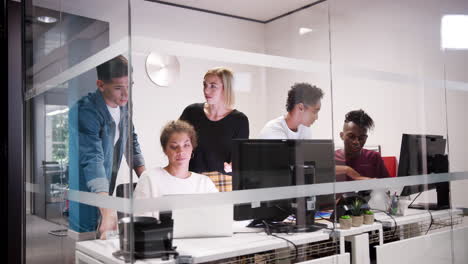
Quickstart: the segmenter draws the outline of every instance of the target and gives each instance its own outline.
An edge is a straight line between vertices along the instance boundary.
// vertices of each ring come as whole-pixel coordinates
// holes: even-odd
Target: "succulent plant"
[[[350,211],[353,216],[361,216],[363,214],[363,210],[362,205],[363,207],[363,201],[360,199],[356,198],[351,204],[350,207]]]
[[[352,218],[348,215],[344,215],[339,218],[343,219],[350,219]]]

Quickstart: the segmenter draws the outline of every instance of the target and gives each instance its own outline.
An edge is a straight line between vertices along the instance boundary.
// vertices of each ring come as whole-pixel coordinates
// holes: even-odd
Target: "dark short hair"
[[[97,66],[97,78],[102,81],[107,82],[111,81],[114,78],[118,78],[128,76],[128,61],[124,56],[120,55],[112,59],[101,64],[101,65]]]
[[[193,126],[188,123],[188,122],[180,120],[174,120],[176,121],[171,121],[166,124],[163,128],[161,132],[160,138],[160,142],[163,149],[165,151],[167,145],[170,137],[175,133],[186,133],[189,137],[192,145],[194,149],[196,148],[197,144],[197,137],[196,132]]]
[[[289,113],[292,110],[296,104],[302,103],[306,105],[314,105],[318,103],[320,99],[322,99],[323,95],[323,91],[319,88],[313,85],[306,83],[295,83],[288,92],[288,95],[286,104],[286,108]]]
[[[357,110],[354,110],[347,113],[345,117],[345,123],[347,123],[352,122],[360,127],[365,129],[368,130],[374,128],[374,122],[370,116],[361,109]]]

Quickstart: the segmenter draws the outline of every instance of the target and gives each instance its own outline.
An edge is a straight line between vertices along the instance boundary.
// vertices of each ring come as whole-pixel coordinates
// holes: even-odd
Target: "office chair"
[[[130,190],[131,190],[133,194],[133,190],[135,190],[137,183],[133,183],[132,185],[129,183],[125,183],[123,184],[119,184],[116,189],[116,197],[126,198],[130,198]],[[122,218],[130,216],[131,215],[121,212],[117,212],[118,219],[122,219]],[[132,186],[132,189],[129,188]]]

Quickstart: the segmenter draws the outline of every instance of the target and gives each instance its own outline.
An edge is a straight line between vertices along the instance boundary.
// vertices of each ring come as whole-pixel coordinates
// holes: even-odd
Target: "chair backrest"
[[[132,186],[132,193],[135,188],[137,184],[138,183],[133,183],[132,185],[129,183],[125,183],[123,184],[119,184],[116,188],[116,197],[126,198],[130,198],[129,193],[130,195],[130,189]],[[117,212],[118,219],[129,216],[129,214],[123,213],[121,212]]]
[[[386,157],[382,157],[383,160],[386,168],[387,168],[388,174],[389,172],[390,177],[396,177],[397,171],[397,160],[395,156],[390,156]]]

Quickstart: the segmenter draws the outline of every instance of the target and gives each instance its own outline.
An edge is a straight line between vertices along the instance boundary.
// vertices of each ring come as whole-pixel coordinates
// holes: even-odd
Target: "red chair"
[[[384,164],[387,169],[388,173],[389,173],[390,177],[396,177],[397,173],[397,160],[395,156],[390,156],[388,157],[382,157]]]

